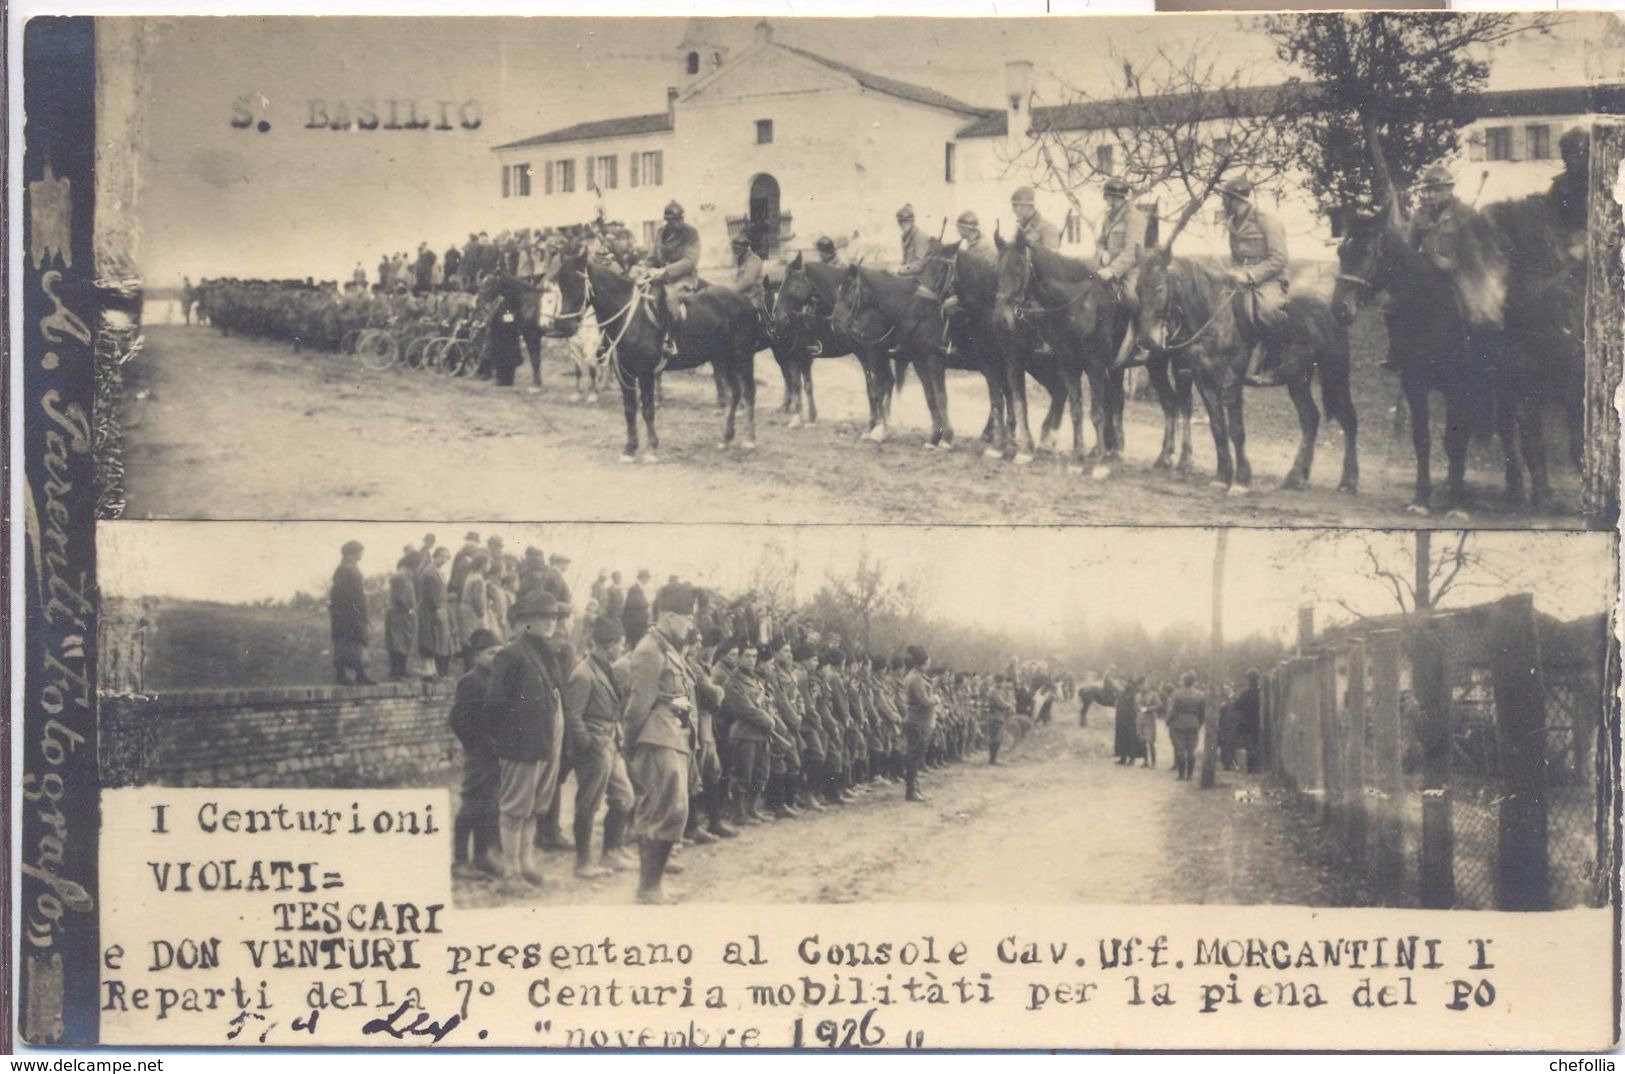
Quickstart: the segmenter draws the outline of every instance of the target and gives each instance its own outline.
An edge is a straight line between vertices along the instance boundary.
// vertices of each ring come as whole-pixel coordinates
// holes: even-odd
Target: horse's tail
[[[894,372],[893,393],[900,393],[906,382],[906,373],[909,363],[908,357],[900,352],[894,360]]]

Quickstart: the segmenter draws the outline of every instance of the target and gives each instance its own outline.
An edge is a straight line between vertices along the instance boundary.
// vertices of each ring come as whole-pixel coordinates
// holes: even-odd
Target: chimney
[[[1031,61],[1013,60],[1005,63],[1005,96],[1007,107],[1007,145],[1013,161],[1026,142],[1026,134],[1031,122],[1030,111],[1033,65]]]
[[[754,29],[755,35],[755,40],[760,43],[771,44],[773,39],[773,31],[771,25],[766,19],[762,19],[756,24]]]
[[[672,86],[667,87],[667,115],[669,124],[675,129],[675,106],[679,95],[679,91],[678,87]]]

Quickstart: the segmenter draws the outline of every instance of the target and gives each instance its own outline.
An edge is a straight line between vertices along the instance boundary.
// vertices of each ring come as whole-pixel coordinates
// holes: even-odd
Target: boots
[[[677,892],[665,890],[662,882],[673,846],[672,842],[646,839],[639,846],[639,886],[636,893],[637,901],[645,904],[666,905],[678,900]]]
[[[625,871],[637,867],[637,860],[624,845],[625,832],[630,818],[626,812],[611,807],[604,818],[603,847],[600,861],[605,867],[615,871]]]
[[[576,815],[573,824],[576,855],[575,875],[579,878],[587,880],[598,880],[610,875],[614,871],[606,866],[595,864],[592,860],[592,832],[594,816],[590,813]]]
[[[721,781],[714,781],[705,788],[703,796],[708,822],[706,829],[712,836],[725,839],[734,837],[739,833],[724,823],[723,814],[724,789]]]
[[[480,872],[493,877],[500,877],[504,875],[504,868],[500,860],[502,851],[500,836],[500,824],[496,818],[481,818],[475,822],[473,831],[474,843],[474,865]]]
[[[455,816],[454,825],[453,848],[453,866],[467,865],[470,859],[469,852],[469,845],[475,835],[475,823],[472,817],[460,813]]]
[[[695,845],[708,845],[718,841],[718,837],[710,833],[701,823],[703,812],[704,798],[703,793],[690,796],[688,818],[683,837],[685,842]]]

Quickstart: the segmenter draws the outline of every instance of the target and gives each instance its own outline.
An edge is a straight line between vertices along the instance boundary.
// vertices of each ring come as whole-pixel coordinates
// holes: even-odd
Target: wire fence
[[[1325,632],[1268,673],[1263,694],[1263,729],[1273,779],[1314,804],[1321,824],[1372,904],[1474,909],[1556,909],[1607,904],[1612,873],[1613,730],[1617,724],[1618,651],[1601,615],[1565,623],[1538,613],[1526,593],[1474,608],[1417,619],[1370,620]]]

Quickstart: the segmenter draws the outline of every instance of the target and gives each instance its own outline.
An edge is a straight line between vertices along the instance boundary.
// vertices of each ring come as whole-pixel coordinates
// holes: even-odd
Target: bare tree
[[[1180,52],[1161,47],[1145,56],[1129,57],[1110,47],[1112,66],[1122,66],[1122,96],[1100,99],[1057,76],[1062,91],[1057,102],[1033,97],[1032,127],[1021,149],[1005,161],[1013,170],[1041,176],[1040,187],[1064,195],[1079,220],[1085,219],[1077,190],[1115,175],[1128,180],[1137,196],[1198,207],[1225,172],[1243,172],[1258,186],[1268,187],[1284,177],[1294,158],[1277,113],[1283,102],[1274,88],[1258,84],[1250,68],[1230,65],[1216,46]]]
[[[827,574],[826,588],[834,604],[852,618],[860,632],[864,648],[870,646],[874,618],[897,607],[899,595],[897,586],[888,581],[886,562],[872,556],[866,545],[861,545],[858,559],[850,575]]]
[[[786,619],[794,609],[799,567],[781,540],[771,538],[763,546],[750,576],[747,589],[755,594],[757,602],[777,620]]]

